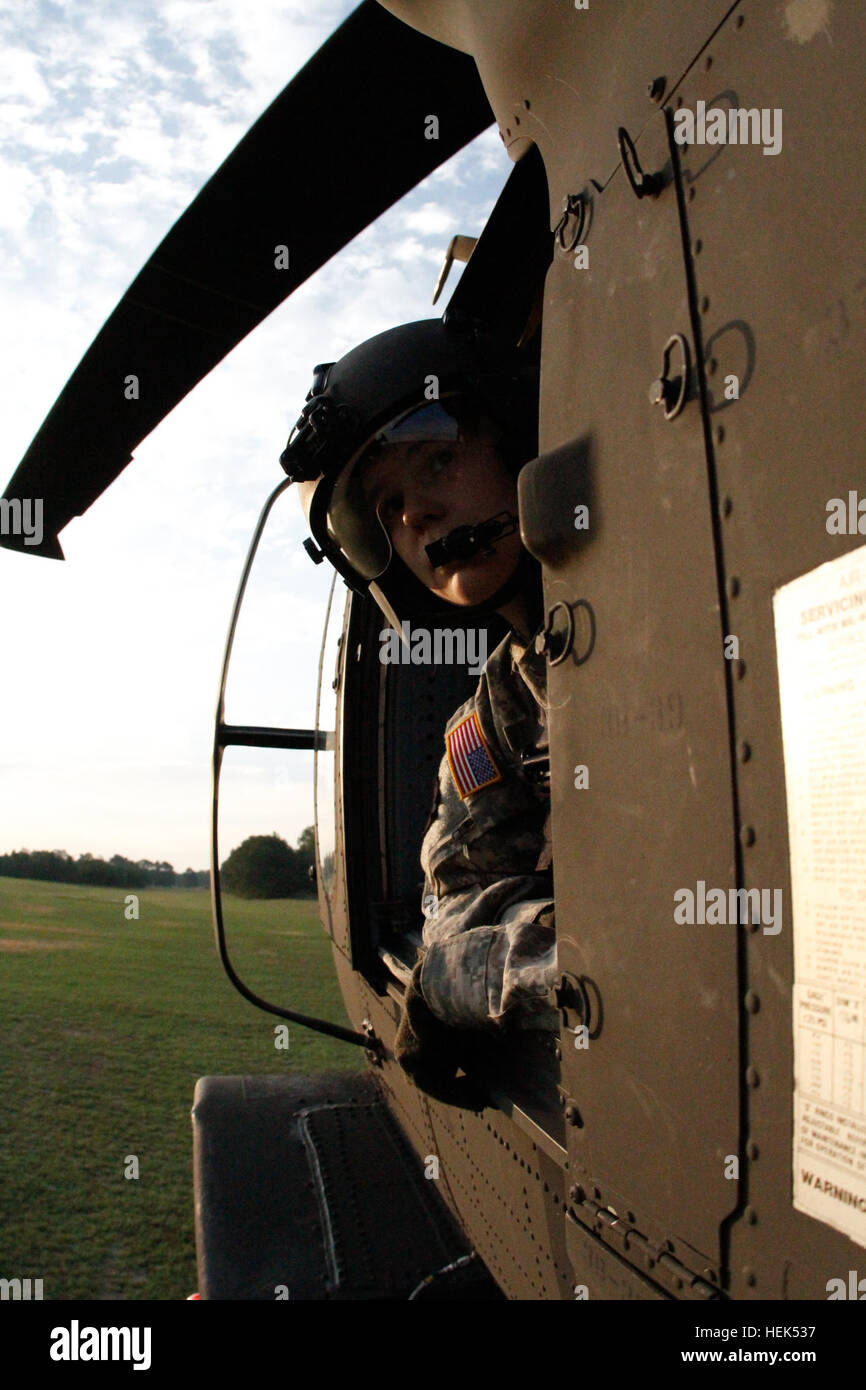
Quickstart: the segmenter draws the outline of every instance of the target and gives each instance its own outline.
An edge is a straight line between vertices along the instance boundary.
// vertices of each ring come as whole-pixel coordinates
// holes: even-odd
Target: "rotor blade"
[[[133,449],[218,362],[305,280],[397,200],[492,122],[492,114],[472,58],[432,41],[391,16],[373,0],[364,0],[275,100],[180,217],[120,301],[66,385],[8,485],[5,499],[43,499],[44,535],[41,545],[26,544],[22,535],[0,534],[0,546],[63,559],[57,535],[71,518],[84,512],[129,463]],[[278,247],[287,247],[288,269],[279,266]]]

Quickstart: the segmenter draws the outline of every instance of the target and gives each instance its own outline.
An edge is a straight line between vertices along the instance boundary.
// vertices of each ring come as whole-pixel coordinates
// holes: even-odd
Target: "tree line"
[[[117,854],[107,860],[85,852],[76,859],[64,850],[20,850],[0,855],[0,876],[89,885],[129,888],[209,887],[210,871],[188,868],[181,874],[167,861],[131,860]],[[294,849],[276,834],[250,837],[232,851],[220,868],[224,890],[248,898],[292,897],[314,892],[311,874],[315,859],[314,829],[311,825],[303,831]]]
[[[20,850],[0,856],[0,876],[90,885],[137,888],[152,887],[197,887],[208,886],[210,878],[208,870],[196,871],[190,868],[179,874],[169,862],[148,860],[132,861],[120,855],[113,855],[109,861],[85,852],[76,859],[64,850]]]

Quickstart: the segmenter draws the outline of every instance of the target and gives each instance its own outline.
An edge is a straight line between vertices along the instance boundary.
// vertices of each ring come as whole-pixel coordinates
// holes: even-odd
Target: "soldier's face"
[[[512,576],[520,554],[521,543],[518,531],[495,542],[493,554],[476,556],[433,568],[424,548],[461,525],[474,525],[504,510],[517,515],[517,484],[500,459],[496,447],[487,436],[479,435],[456,442],[419,442],[387,446],[367,468],[363,481],[364,491],[388,531],[394,550],[418,579],[436,596],[461,607],[487,600]]]

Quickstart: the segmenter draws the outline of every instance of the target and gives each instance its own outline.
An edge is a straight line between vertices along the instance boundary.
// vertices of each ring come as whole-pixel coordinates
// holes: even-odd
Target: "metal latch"
[[[368,1045],[365,1049],[365,1056],[372,1065],[382,1067],[386,1053],[382,1042],[375,1033],[373,1025],[370,1020],[365,1018],[362,1022],[362,1030],[368,1041]]]
[[[587,215],[587,203],[582,193],[569,194],[563,199],[561,216],[554,230],[554,236],[560,248],[567,253],[573,252],[581,241],[586,227]]]
[[[589,995],[583,980],[564,972],[553,990],[556,1009],[560,1010],[562,1031],[570,1033],[577,1037],[585,1026],[588,1031],[591,1008]]]
[[[557,601],[548,612],[544,629],[535,638],[535,650],[537,654],[546,656],[550,666],[557,666],[572,652],[575,665],[582,665],[590,656],[594,647],[596,634],[594,609],[587,599],[579,599],[573,602]]]
[[[681,412],[687,397],[690,372],[690,353],[687,339],[679,332],[670,337],[664,347],[662,368],[660,376],[652,382],[649,391],[649,398],[651,405],[662,404],[664,408],[664,416],[666,420],[672,420]],[[679,375],[670,376],[671,366],[671,355],[675,348],[679,349],[681,368]]]
[[[625,173],[635,196],[641,199],[648,196],[656,198],[665,185],[664,176],[660,173],[647,174],[642,169],[633,140],[625,127],[619,127],[617,135],[618,149]]]

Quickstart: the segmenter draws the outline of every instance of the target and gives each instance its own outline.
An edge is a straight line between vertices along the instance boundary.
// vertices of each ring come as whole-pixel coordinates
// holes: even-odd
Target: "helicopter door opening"
[[[370,1011],[370,992],[399,1004],[423,939],[426,907],[420,853],[444,748],[444,727],[459,706],[474,694],[480,677],[465,664],[381,663],[385,619],[371,600],[352,594],[345,632],[340,678],[342,715],[338,723],[338,877],[345,873],[345,894],[335,895],[335,941],[347,947],[356,974],[342,981],[353,1020]],[[524,1126],[541,1146],[564,1156],[556,1037],[517,1029],[513,1036],[493,1037],[478,1029],[466,1043],[473,1077],[497,1106]],[[487,652],[493,652],[508,628],[498,616],[485,625]],[[433,630],[444,622],[441,612],[413,617],[412,627]],[[469,632],[456,610],[447,619],[451,630]],[[348,921],[336,918],[344,910]]]
[[[339,674],[337,825],[337,871],[345,890],[350,929],[346,937],[353,965],[379,993],[390,992],[399,998],[421,946],[424,914],[420,853],[444,747],[444,727],[454,711],[475,692],[480,674],[472,654],[491,652],[506,630],[502,620],[494,615],[488,623],[462,620],[458,610],[415,614],[409,625],[409,648],[402,643],[372,599],[353,594],[348,607]],[[442,653],[465,660],[413,660],[413,632],[443,635]],[[328,693],[323,672],[323,702]],[[324,798],[317,809],[321,821]]]
[[[407,965],[413,965],[426,914],[435,910],[435,904],[424,901],[420,850],[434,798],[439,766],[444,752],[444,727],[457,708],[475,693],[480,674],[470,669],[470,660],[460,664],[417,665],[407,662],[383,667],[382,699],[383,705],[383,822],[388,870],[387,895],[393,903],[408,903],[410,925],[388,938]],[[474,650],[493,651],[506,629],[496,616],[487,624],[469,624],[441,615],[415,619],[414,629],[428,630],[435,636],[438,627],[466,637],[460,645],[468,656]],[[393,924],[399,927],[402,921],[398,915]],[[402,658],[410,656],[403,647]]]
[[[424,913],[420,851],[433,800],[438,768],[444,753],[444,727],[457,708],[475,693],[482,663],[504,637],[508,625],[494,614],[486,624],[462,619],[458,608],[412,615],[408,648],[402,645],[399,659],[385,660],[386,622],[372,600],[352,595],[345,642],[342,748],[343,793],[336,797],[345,826],[347,888],[355,919],[352,931],[353,964],[380,991],[401,992],[421,945]],[[517,162],[479,238],[456,235],[449,245],[443,276],[454,259],[468,262],[444,314],[448,316],[473,318],[506,341],[528,345],[540,330],[542,282],[551,256],[547,178],[539,150],[533,144]],[[431,635],[429,660],[415,638],[420,631]],[[452,633],[453,647],[444,642],[437,656],[436,637],[439,632]]]

